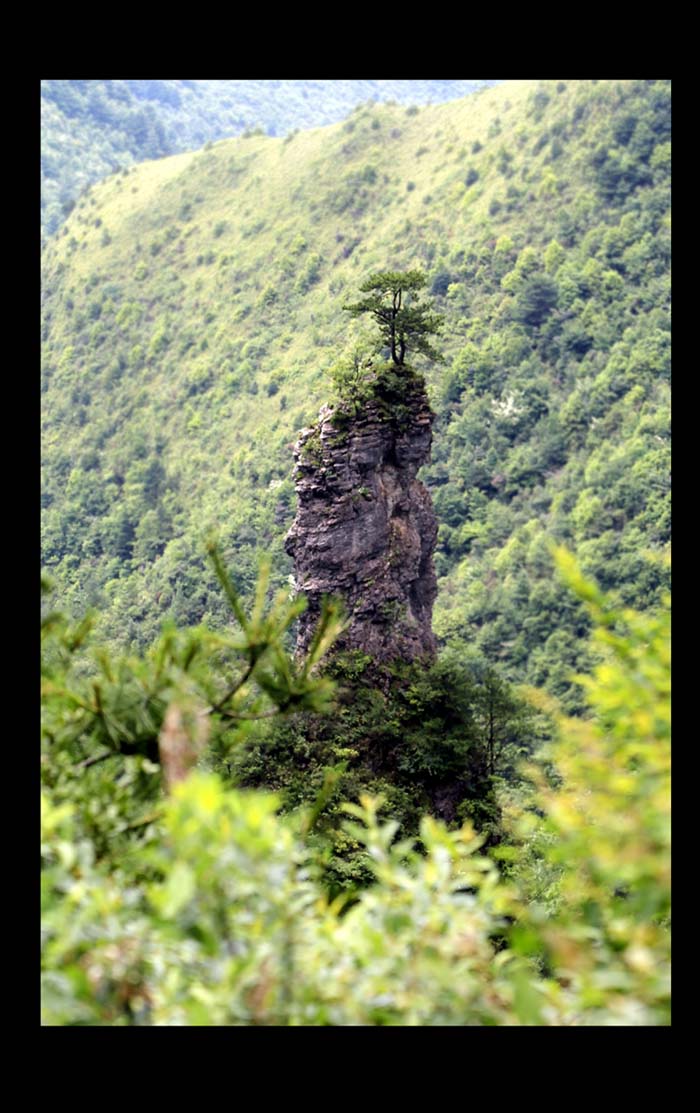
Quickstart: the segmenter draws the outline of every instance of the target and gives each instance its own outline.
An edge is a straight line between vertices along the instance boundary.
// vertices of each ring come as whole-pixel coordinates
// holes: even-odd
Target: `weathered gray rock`
[[[376,399],[367,402],[355,416],[339,414],[330,407],[322,407],[317,425],[302,431],[294,450],[298,510],[284,547],[294,560],[296,589],[308,598],[309,607],[300,620],[297,648],[302,651],[308,646],[324,594],[341,598],[351,623],[336,647],[361,650],[378,662],[435,658],[436,640],[431,628],[432,608],[438,590],[432,561],[437,535],[437,523],[429,493],[416,476],[419,467],[429,460],[434,416],[422,386],[413,386],[396,413]]]

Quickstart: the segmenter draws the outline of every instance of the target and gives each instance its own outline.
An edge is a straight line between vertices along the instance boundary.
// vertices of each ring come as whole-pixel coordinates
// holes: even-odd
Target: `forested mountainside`
[[[569,710],[581,707],[570,674],[589,665],[586,612],[552,573],[551,540],[574,551],[582,569],[627,606],[653,607],[667,582],[670,521],[669,371],[670,365],[670,83],[663,81],[507,82],[461,101],[419,108],[365,104],[342,123],[279,138],[255,134],[122,170],[85,193],[43,254],[42,383],[43,557],[64,606],[79,615],[90,605],[100,610],[100,632],[116,646],[147,646],[169,614],[180,624],[227,622],[220,592],[204,559],[203,538],[215,528],[228,566],[244,594],[253,589],[260,552],[272,555],[274,583],[284,585],[292,569],[282,542],[294,516],[291,443],[330,394],[329,371],[363,345],[363,327],[341,311],[370,271],[417,268],[428,273],[432,299],[445,317],[444,364],[424,366],[436,418],[431,466],[421,469],[440,522],[436,561],[439,591],[433,626],[442,645],[497,665],[507,679],[532,682],[562,697]]]
[[[284,135],[294,129],[303,129],[339,121],[359,103],[375,100],[419,105],[462,98],[478,88],[496,84],[492,81],[440,80],[82,80],[43,80],[41,84],[42,138],[42,228],[47,235],[58,229],[83,189],[112,172],[138,162],[201,147],[207,142],[240,134],[248,129],[260,129],[268,135]]]

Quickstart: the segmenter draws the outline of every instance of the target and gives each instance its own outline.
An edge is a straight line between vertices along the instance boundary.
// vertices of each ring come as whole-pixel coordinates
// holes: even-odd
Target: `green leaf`
[[[192,898],[196,890],[196,882],[193,870],[183,862],[176,862],[170,874],[162,886],[155,888],[151,891],[151,899],[164,919],[174,919]]]

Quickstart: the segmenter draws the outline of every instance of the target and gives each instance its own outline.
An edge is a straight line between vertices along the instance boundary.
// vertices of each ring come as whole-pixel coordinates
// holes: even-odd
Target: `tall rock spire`
[[[398,406],[389,406],[378,396],[367,401],[353,414],[324,406],[315,425],[302,431],[295,447],[295,482],[298,499],[297,515],[284,545],[294,560],[296,589],[307,597],[309,606],[300,621],[297,649],[302,652],[309,643],[324,594],[341,598],[345,606],[350,625],[336,647],[361,650],[377,662],[435,658],[436,640],[431,628],[432,608],[438,590],[432,561],[437,535],[437,522],[428,490],[417,478],[418,468],[429,460],[434,417],[421,378],[407,375],[407,386]]]

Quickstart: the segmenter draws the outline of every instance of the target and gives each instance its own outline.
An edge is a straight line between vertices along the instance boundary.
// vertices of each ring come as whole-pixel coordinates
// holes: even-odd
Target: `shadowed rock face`
[[[433,659],[437,642],[431,628],[432,607],[438,590],[432,560],[437,534],[437,523],[428,491],[416,477],[417,469],[429,460],[434,416],[423,388],[416,388],[404,401],[401,422],[388,418],[380,405],[371,401],[339,431],[333,424],[333,409],[323,406],[317,425],[302,431],[295,447],[295,484],[299,502],[296,517],[284,546],[294,560],[296,589],[307,597],[310,606],[300,619],[297,649],[302,652],[308,645],[324,594],[342,598],[351,624],[336,646],[342,649],[359,649],[377,661]]]

